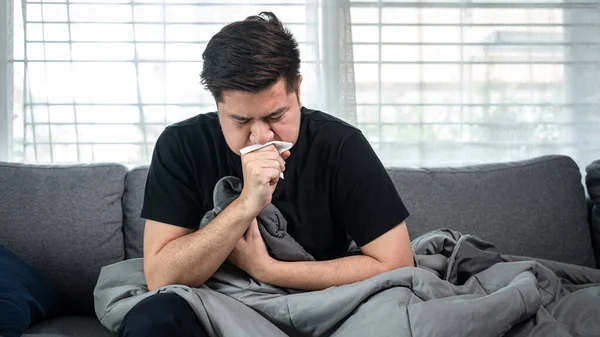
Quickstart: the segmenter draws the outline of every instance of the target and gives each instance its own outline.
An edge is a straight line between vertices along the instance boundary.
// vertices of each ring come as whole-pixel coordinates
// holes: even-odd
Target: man
[[[144,236],[144,267],[148,286],[151,290],[170,284],[201,285],[227,260],[258,280],[283,287],[314,290],[360,281],[389,270],[413,265],[413,257],[405,221],[408,213],[385,169],[360,131],[327,114],[301,106],[300,58],[296,41],[272,13],[262,13],[226,26],[212,38],[203,54],[202,83],[213,94],[219,112],[203,114],[167,127],[157,141],[147,180],[142,217],[147,219]],[[126,315],[120,330],[120,336],[204,336],[203,331],[187,302],[173,294],[158,294],[141,301]],[[281,262],[270,257],[258,229],[256,217],[270,202],[277,207],[288,222],[288,232],[317,260],[312,262]],[[197,229],[203,214],[211,209],[214,184],[225,175],[243,179],[243,189],[239,197],[202,229]],[[294,143],[292,149],[281,154],[271,145],[240,157],[240,149],[253,144],[263,144],[274,140]],[[362,250],[362,255],[348,255],[348,234]]]

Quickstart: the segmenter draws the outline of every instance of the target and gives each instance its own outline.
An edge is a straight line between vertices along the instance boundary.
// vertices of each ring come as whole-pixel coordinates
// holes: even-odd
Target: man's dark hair
[[[201,82],[206,89],[210,91],[217,102],[222,102],[224,90],[240,90],[250,92],[258,92],[268,87],[283,77],[286,82],[286,88],[288,92],[297,92],[300,63],[300,56],[297,42],[288,29],[284,27],[277,17],[272,12],[262,12],[255,16],[251,16],[242,21],[233,22],[224,27],[212,37],[202,55],[203,63],[203,69],[201,75]]]

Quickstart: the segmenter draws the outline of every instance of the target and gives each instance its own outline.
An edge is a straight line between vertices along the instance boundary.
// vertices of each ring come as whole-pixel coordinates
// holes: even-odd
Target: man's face
[[[253,144],[262,144],[272,141],[283,141],[295,144],[298,137],[300,125],[300,116],[299,89],[298,95],[294,92],[288,93],[286,89],[286,83],[284,79],[280,79],[271,86],[257,93],[229,90],[223,92],[223,102],[218,103],[219,116],[220,122],[227,144],[233,152],[240,154],[240,149]]]

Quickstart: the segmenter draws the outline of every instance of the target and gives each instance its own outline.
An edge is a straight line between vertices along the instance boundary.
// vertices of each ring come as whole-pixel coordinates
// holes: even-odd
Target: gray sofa
[[[112,336],[95,319],[92,293],[101,267],[125,259],[142,256],[143,221],[139,216],[148,167],[129,169],[121,165],[109,164],[50,166],[0,163],[0,243],[13,251],[49,281],[66,294],[67,300],[74,304],[74,310],[68,315],[37,323],[28,330],[25,336]],[[502,253],[530,256],[594,267],[600,258],[600,217],[596,217],[593,224],[580,171],[574,161],[565,156],[547,156],[525,161],[452,168],[409,169],[390,168],[389,172],[411,214],[407,222],[412,239],[429,230],[445,227],[476,235],[495,244]]]

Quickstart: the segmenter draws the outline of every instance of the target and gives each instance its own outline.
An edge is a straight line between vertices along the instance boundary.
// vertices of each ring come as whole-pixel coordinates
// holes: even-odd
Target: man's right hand
[[[265,207],[271,202],[272,195],[281,174],[285,169],[284,160],[290,156],[289,150],[280,155],[274,146],[269,146],[244,155],[242,159],[244,186],[240,196],[207,225],[199,230],[194,231],[173,225],[147,220],[144,234],[144,270],[149,289],[153,289],[170,284],[184,284],[190,286],[198,286],[210,278],[232,251],[261,211]],[[265,249],[259,245],[257,240],[251,240],[252,245],[246,245],[243,250],[246,256],[250,254],[257,258],[266,254],[253,254]],[[247,265],[254,263],[254,259],[248,263],[240,264]]]
[[[240,200],[246,206],[250,216],[257,217],[261,210],[271,203],[272,196],[280,177],[280,173],[285,171],[285,163],[284,158],[290,157],[289,150],[280,155],[275,146],[271,145],[246,154],[242,158],[243,179],[244,183],[243,189],[240,196]]]

